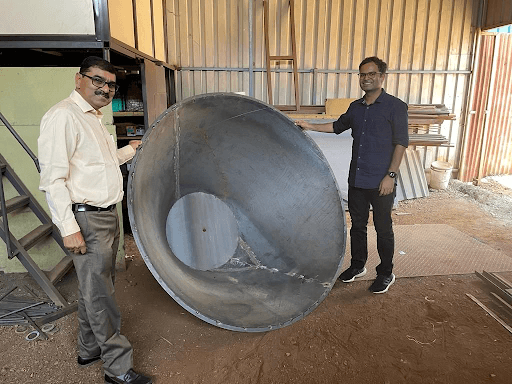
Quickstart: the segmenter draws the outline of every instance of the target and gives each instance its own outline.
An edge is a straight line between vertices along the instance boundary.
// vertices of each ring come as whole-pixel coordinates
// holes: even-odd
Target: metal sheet
[[[400,171],[398,175],[397,186],[397,192],[396,196],[398,201],[423,197],[429,196],[429,192],[424,167],[421,160],[419,151],[407,149],[404,154],[403,160],[400,165]]]
[[[461,171],[459,179],[463,181],[470,181],[494,174],[512,174],[512,73],[510,69],[512,65],[511,59],[512,53],[512,35],[506,34],[497,35],[482,35],[477,60],[473,93],[470,105],[471,109],[461,163]]]
[[[332,172],[324,156],[313,140],[284,115],[275,109],[252,98],[231,94],[212,94],[197,96],[174,105],[161,115],[145,136],[131,167],[128,190],[128,209],[135,240],[148,267],[163,288],[188,311],[207,322],[231,330],[257,332],[286,326],[302,318],[319,305],[333,286],[340,271],[345,249],[346,236],[345,215],[341,197]],[[166,232],[168,216],[183,197],[204,193],[199,200],[218,200],[230,210],[226,215],[220,206],[202,208],[211,223],[229,222],[231,213],[236,220],[237,239],[235,252],[217,249],[216,260],[223,260],[222,252],[228,252],[229,259],[220,266],[199,266],[189,259],[180,260],[170,246]],[[228,245],[233,227],[224,233],[220,230],[221,241]],[[190,240],[201,249],[207,243],[200,240]],[[202,215],[194,213],[189,216],[194,220]],[[207,234],[211,224],[205,224]]]
[[[483,29],[487,29],[494,28],[507,25],[512,24],[512,2],[509,0],[487,0],[487,6]]]
[[[357,77],[358,65],[365,56],[378,55],[389,64],[390,72],[384,85],[388,92],[411,104],[445,104],[459,119],[442,123],[441,132],[454,147],[431,147],[423,157],[423,162],[429,165],[427,159],[449,161],[457,169],[462,141],[472,65],[473,47],[481,0],[294,0],[299,79],[302,105],[324,105],[327,98],[352,98],[362,96]],[[169,62],[179,67],[176,87],[178,100],[204,93],[241,91],[262,101],[267,101],[267,93],[263,23],[263,1],[243,0],[221,0],[207,2],[200,0],[173,0],[166,2],[170,21],[167,31],[169,38]],[[291,53],[291,46],[287,0],[270,1],[270,52],[278,56]],[[274,102],[277,106],[294,104],[294,86],[291,63],[285,61],[274,64],[272,80]],[[253,39],[249,35],[249,19],[253,22]],[[253,87],[248,86],[252,79]],[[249,14],[253,8],[252,19]]]

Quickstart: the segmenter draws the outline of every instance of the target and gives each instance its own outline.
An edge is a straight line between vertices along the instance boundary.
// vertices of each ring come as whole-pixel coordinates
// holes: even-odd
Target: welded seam
[[[266,107],[265,108],[261,108],[256,110],[251,111],[240,114],[221,121],[209,127],[210,129],[220,124],[233,119],[243,116],[253,113],[258,112],[263,110],[267,110],[270,108]]]
[[[233,268],[222,270],[217,270],[224,272],[235,272],[242,271],[250,269],[258,269],[265,270],[271,273],[283,273],[290,277],[294,277],[306,283],[318,283],[327,288],[331,287],[333,283],[327,282],[322,282],[317,279],[311,278],[307,278],[303,275],[300,275],[294,272],[282,272],[275,268],[270,268],[262,264],[260,260],[258,260],[255,254],[247,243],[243,239],[239,237],[239,243],[240,247],[247,255],[254,264],[252,265],[240,260],[239,258],[234,258],[230,259],[230,263],[238,264],[242,266],[239,268]]]
[[[175,138],[176,142],[174,150],[174,154],[173,158],[174,162],[175,186],[176,186],[175,191],[175,199],[176,201],[180,199],[181,195],[180,189],[179,164],[180,141],[181,131],[179,121],[179,115],[176,108],[174,112],[175,116],[174,122],[175,128]]]

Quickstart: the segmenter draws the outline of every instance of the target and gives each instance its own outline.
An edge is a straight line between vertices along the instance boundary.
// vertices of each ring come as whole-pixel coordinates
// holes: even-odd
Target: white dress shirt
[[[63,237],[80,231],[71,208],[72,203],[82,203],[102,207],[117,203],[123,199],[123,181],[119,166],[132,158],[136,151],[129,145],[117,150],[113,136],[109,134],[101,120],[104,114],[94,109],[78,92],[73,91],[70,96],[52,107],[42,118],[40,128],[40,135],[38,139],[38,154],[41,171],[39,189],[46,192],[46,197],[53,221],[59,229]]]

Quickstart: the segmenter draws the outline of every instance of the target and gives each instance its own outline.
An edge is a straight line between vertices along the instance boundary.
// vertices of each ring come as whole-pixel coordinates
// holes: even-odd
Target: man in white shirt
[[[123,181],[119,166],[132,158],[141,142],[135,139],[122,149],[117,149],[113,138],[101,122],[103,114],[98,110],[110,103],[117,89],[115,70],[112,64],[98,57],[90,56],[82,62],[79,73],[75,74],[75,89],[68,98],[56,104],[42,118],[38,143],[38,152],[41,171],[40,190],[45,191],[53,221],[59,229],[65,245],[72,253],[79,284],[78,318],[79,324],[78,347],[78,365],[85,367],[103,360],[106,383],[152,384],[151,378],[133,372],[132,347],[126,337],[120,334],[120,313],[114,294],[115,260],[119,243],[119,220],[115,206],[123,197]]]

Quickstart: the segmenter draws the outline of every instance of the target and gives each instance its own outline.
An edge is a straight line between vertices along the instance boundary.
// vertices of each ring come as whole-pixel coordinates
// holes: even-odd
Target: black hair
[[[107,72],[114,74],[116,74],[116,71],[114,66],[109,62],[99,57],[95,56],[90,56],[85,58],[82,62],[80,66],[80,73],[84,73],[88,72],[90,68],[95,67],[96,67]]]
[[[386,63],[382,60],[375,56],[371,56],[373,57],[368,57],[366,58],[361,62],[359,66],[359,70],[360,70],[362,66],[368,63],[372,62],[376,64],[381,74],[385,74],[387,70],[388,67]]]

